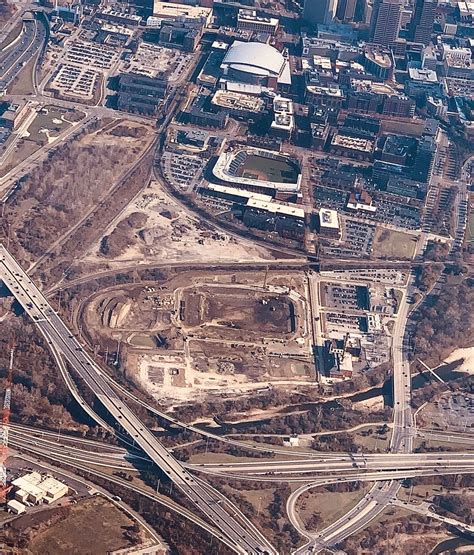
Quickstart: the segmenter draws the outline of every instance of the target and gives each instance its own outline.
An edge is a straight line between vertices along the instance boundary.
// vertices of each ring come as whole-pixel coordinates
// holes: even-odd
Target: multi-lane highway
[[[46,27],[34,17],[25,16],[23,22],[23,26],[20,38],[16,41],[8,48],[6,56],[0,59],[0,90],[5,91],[22,70],[29,60],[33,58],[40,50],[44,46],[46,38]]]
[[[101,369],[83,348],[48,302],[44,296],[4,246],[0,246],[0,278],[22,307],[35,323],[47,342],[58,350],[77,374],[90,389],[115,421],[179,489],[184,494],[213,522],[232,543],[237,553],[277,553],[258,530],[241,514],[231,516],[225,509],[225,503],[218,502],[218,497],[209,488],[205,487],[175,459],[120,398],[105,379]]]
[[[412,414],[410,405],[411,395],[411,378],[407,354],[408,350],[405,335],[409,309],[407,300],[413,293],[414,278],[411,274],[398,308],[397,318],[392,336],[393,384],[393,398],[394,402],[393,417],[393,430],[390,446],[390,452],[407,454],[412,452],[415,431],[412,425]],[[395,475],[386,475],[387,483],[376,482],[367,496],[363,499],[348,513],[328,527],[317,534],[303,533],[309,541],[297,551],[298,554],[315,553],[329,546],[335,545],[366,526],[383,511],[389,501],[395,497],[401,486],[401,479],[395,479]],[[287,502],[287,510],[290,520],[295,524],[298,520],[292,518],[295,508],[297,498],[303,491],[294,492]],[[300,525],[299,530],[303,532]]]
[[[393,454],[389,453],[379,454],[347,454],[341,453],[339,457],[315,459],[286,460],[282,461],[268,460],[252,462],[226,463],[203,463],[190,466],[200,472],[226,475],[231,474],[237,474],[254,478],[258,476],[270,476],[270,479],[278,479],[278,475],[287,478],[292,475],[339,473],[343,473],[367,471],[417,469],[429,468],[441,470],[445,470],[451,467],[464,467],[469,466],[474,469],[474,453],[465,452],[455,453],[441,453]]]
[[[359,479],[364,472],[372,477],[378,472],[398,474],[408,471],[431,471],[442,474],[456,472],[474,466],[474,453],[465,452],[449,453],[387,454],[350,454],[342,453],[326,458],[323,453],[317,458],[304,458],[292,460],[262,460],[233,463],[215,463],[183,464],[184,467],[195,472],[235,477],[239,479],[296,482],[306,482],[316,479],[338,478]],[[150,459],[139,452],[80,438],[62,436],[58,433],[38,430],[23,426],[12,425],[10,434],[12,445],[47,457],[53,455],[61,457],[66,461],[73,461],[105,467],[127,469],[132,472],[138,468],[149,467],[151,463]]]

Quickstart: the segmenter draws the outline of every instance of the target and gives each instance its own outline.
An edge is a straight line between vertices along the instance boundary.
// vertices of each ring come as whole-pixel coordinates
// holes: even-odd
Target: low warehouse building
[[[16,500],[9,500],[7,504],[7,510],[12,513],[18,515],[24,513],[26,509],[25,505],[24,505],[20,502]]]
[[[13,480],[12,484],[15,489],[15,501],[22,503],[26,503],[37,504],[42,502],[51,503],[68,494],[68,486],[50,476],[43,477],[36,471]]]

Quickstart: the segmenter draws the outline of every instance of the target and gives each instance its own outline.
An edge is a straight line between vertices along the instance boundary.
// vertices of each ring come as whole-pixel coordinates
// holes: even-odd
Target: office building
[[[424,136],[419,141],[418,148],[411,171],[411,177],[413,180],[425,183],[431,178],[433,161],[436,144],[435,139],[429,136]]]
[[[148,17],[153,14],[154,4],[154,0],[130,0],[128,3],[129,6],[136,9],[137,13],[143,17]]]
[[[384,101],[382,112],[385,116],[400,117],[410,118],[414,117],[416,104],[415,101],[408,97],[403,95],[389,95]]]
[[[354,20],[356,10],[357,0],[339,0],[337,7],[336,15],[339,20],[342,21],[350,22]]]
[[[390,52],[380,48],[381,47],[367,47],[364,53],[363,64],[366,71],[379,78],[385,81],[391,77],[392,69],[392,62]]]
[[[398,34],[400,26],[401,12],[401,5],[400,0],[375,0],[372,12],[370,31],[370,38],[373,43],[387,46],[394,42],[398,38]]]
[[[413,97],[417,97],[425,95],[437,97],[443,96],[443,88],[442,83],[439,82],[436,72],[429,70],[413,68],[410,67],[408,73],[408,78],[405,83],[405,89],[408,95]]]
[[[412,20],[410,24],[410,37],[412,41],[426,45],[430,43],[437,7],[437,0],[416,0],[416,2]]]
[[[221,107],[211,104],[212,94],[209,90],[202,88],[195,96],[187,108],[181,113],[181,121],[184,123],[190,123],[198,126],[224,129],[227,124],[229,116],[225,111],[218,109]]]
[[[192,6],[168,2],[155,1],[154,6],[153,15],[162,19],[172,19],[176,21],[202,23],[203,23],[207,26],[211,25],[213,12],[212,8],[197,6]]]
[[[313,25],[328,23],[332,22],[336,14],[337,4],[337,0],[305,0],[303,12],[303,16],[304,20]]]
[[[12,485],[15,491],[15,500],[22,504],[27,503],[36,504],[44,502],[49,504],[68,494],[68,486],[50,476],[43,476],[37,472],[32,472],[13,480]]]
[[[131,73],[127,74],[121,74],[119,82],[118,107],[120,110],[142,114],[150,116],[156,116],[163,104],[168,92],[168,84],[166,78],[162,75],[150,76]]]
[[[237,18],[237,30],[245,30],[275,34],[278,28],[279,22],[277,18],[258,16],[256,10],[244,9],[240,9]]]
[[[319,212],[319,233],[322,235],[331,237],[335,238],[339,238],[341,233],[340,228],[337,211],[335,210],[325,208],[321,208]]]

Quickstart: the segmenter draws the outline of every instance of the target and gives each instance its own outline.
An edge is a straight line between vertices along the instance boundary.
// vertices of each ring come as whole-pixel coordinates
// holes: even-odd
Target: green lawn
[[[416,243],[416,237],[413,235],[397,231],[377,227],[373,242],[373,256],[383,258],[407,259],[411,259],[414,254]]]

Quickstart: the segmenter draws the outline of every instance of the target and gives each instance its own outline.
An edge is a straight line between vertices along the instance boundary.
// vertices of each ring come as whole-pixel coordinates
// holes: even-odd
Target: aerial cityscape
[[[474,2],[447,0],[0,0],[0,553],[7,555],[311,555],[431,555],[474,554]]]

